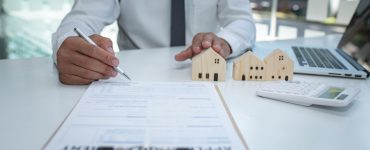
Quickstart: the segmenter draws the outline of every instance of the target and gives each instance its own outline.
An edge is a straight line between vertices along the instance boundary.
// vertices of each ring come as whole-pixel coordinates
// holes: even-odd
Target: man
[[[63,20],[59,28],[53,35],[52,42],[54,51],[53,56],[59,72],[59,78],[62,83],[69,84],[88,84],[97,79],[104,79],[118,75],[112,68],[119,65],[119,61],[114,55],[110,39],[98,35],[105,26],[112,23],[117,20],[119,28],[118,43],[120,49],[132,49],[162,47],[191,45],[174,57],[178,61],[182,61],[192,57],[198,54],[204,49],[211,47],[222,56],[226,58],[240,55],[243,51],[252,46],[255,41],[255,29],[248,0],[156,0],[76,0],[71,11]],[[72,31],[76,26],[83,31],[93,39],[97,43],[98,47],[89,44]]]

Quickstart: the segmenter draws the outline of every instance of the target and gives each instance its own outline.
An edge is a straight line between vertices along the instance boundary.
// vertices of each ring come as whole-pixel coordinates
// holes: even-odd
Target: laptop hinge
[[[364,67],[357,63],[357,61],[353,58],[351,57],[342,50],[340,49],[336,49],[337,52],[344,58],[355,68],[360,71],[363,71],[367,73],[367,76],[369,76],[369,73]]]

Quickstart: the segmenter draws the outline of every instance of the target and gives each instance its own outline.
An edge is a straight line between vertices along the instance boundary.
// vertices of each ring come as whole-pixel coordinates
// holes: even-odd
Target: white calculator
[[[354,97],[361,91],[356,88],[335,86],[327,85],[319,83],[313,83],[294,81],[283,81],[281,82],[273,82],[262,86],[256,93],[259,96],[276,100],[307,106],[309,106],[313,104],[317,105],[321,105],[338,107],[342,107],[346,106],[353,101]]]

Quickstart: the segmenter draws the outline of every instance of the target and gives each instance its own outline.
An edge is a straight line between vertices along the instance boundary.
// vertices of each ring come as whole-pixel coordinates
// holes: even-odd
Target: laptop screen
[[[370,1],[368,0],[361,0],[357,7],[353,16],[349,24],[346,29],[346,32],[344,33],[342,38],[338,46],[338,48],[342,50],[350,56],[360,64],[369,72],[370,72]]]

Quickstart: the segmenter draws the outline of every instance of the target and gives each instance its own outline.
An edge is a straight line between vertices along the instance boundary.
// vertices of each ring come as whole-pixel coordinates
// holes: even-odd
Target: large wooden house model
[[[234,80],[284,80],[289,81],[287,80],[292,80],[293,76],[293,72],[294,66],[293,62],[288,56],[285,52],[279,49],[276,49],[266,57],[263,61],[258,58],[253,52],[249,51],[241,56],[234,60],[233,67],[233,76]]]
[[[226,60],[220,55],[211,48],[208,49],[203,51],[199,54],[193,57],[192,60],[192,80],[215,81],[224,81],[226,76]]]

